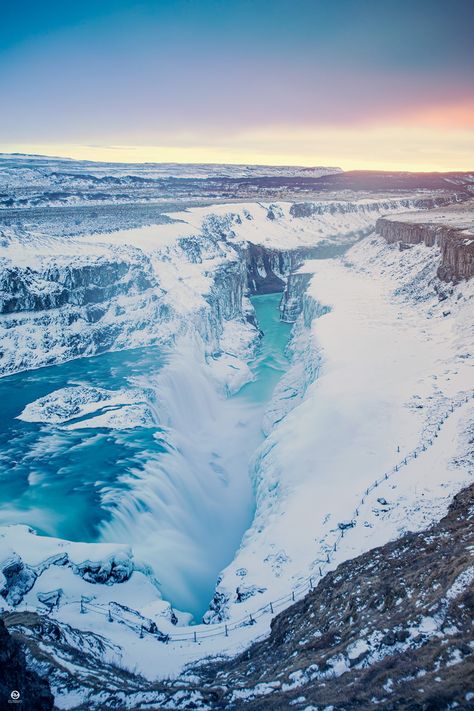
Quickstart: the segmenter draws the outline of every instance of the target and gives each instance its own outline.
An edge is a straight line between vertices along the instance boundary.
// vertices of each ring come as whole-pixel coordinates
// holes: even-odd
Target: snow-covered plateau
[[[473,387],[473,254],[474,205],[452,195],[423,191],[401,196],[361,195],[316,201],[235,202],[196,207],[168,213],[163,224],[67,237],[11,224],[2,228],[0,250],[0,381],[22,400],[10,419],[26,443],[23,453],[4,454],[2,468],[17,501],[13,514],[0,513],[0,591],[5,612],[38,611],[66,635],[69,644],[103,663],[112,663],[150,680],[180,675],[187,664],[211,655],[234,655],[268,634],[273,616],[302,597],[339,564],[412,531],[420,531],[445,516],[452,498],[472,481]],[[78,528],[70,537],[54,534],[34,511],[54,488],[54,477],[71,477],[73,451],[88,457],[83,475],[100,494],[100,510],[106,512],[90,535]],[[120,381],[92,382],[81,372],[55,370],[135,349],[159,355],[153,369],[135,369],[128,359]],[[102,696],[77,662],[74,686],[59,673],[49,674],[57,708],[99,708]],[[116,480],[103,482],[103,461],[82,453],[110,445],[111,439],[121,447]],[[12,461],[22,470],[29,461],[26,478],[34,499],[20,498],[12,482]],[[127,708],[144,708],[158,699],[149,696],[120,699]],[[73,441],[66,464],[55,470],[55,452]],[[433,235],[407,238],[413,224]],[[165,708],[180,708],[191,700],[185,696]],[[202,596],[208,594],[208,607],[198,617]],[[121,372],[121,363],[113,360],[109,373]],[[135,432],[141,439],[128,459]],[[281,322],[271,325],[279,303]],[[58,515],[58,531],[70,530]],[[458,240],[452,260],[449,239]],[[54,457],[47,473],[42,458]],[[42,674],[41,664],[32,657],[29,662]],[[40,377],[51,372],[50,387]],[[77,483],[70,496],[82,496]],[[75,507],[73,498],[61,505]]]

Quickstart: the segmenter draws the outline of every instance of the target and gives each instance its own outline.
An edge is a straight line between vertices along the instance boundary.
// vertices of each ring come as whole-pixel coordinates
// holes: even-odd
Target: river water
[[[288,365],[285,353],[291,327],[279,320],[279,294],[269,294],[252,298],[258,322],[264,334],[256,357],[251,365],[255,378],[230,399],[217,391],[206,370],[193,360],[192,353],[164,354],[154,347],[107,353],[0,379],[0,524],[25,523],[41,533],[77,541],[106,541],[132,544],[137,559],[151,566],[164,597],[180,609],[192,612],[198,620],[208,605],[220,570],[231,561],[254,514],[254,498],[249,468],[252,457],[263,438],[261,427],[263,413],[275,386]],[[114,428],[81,426],[75,430],[47,423],[16,420],[27,404],[60,388],[76,385],[98,387],[112,391],[123,390],[140,381],[156,392],[157,425]]]

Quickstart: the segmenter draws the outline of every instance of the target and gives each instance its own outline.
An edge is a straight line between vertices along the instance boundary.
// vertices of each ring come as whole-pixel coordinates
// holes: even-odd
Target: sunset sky
[[[0,149],[103,160],[259,163],[273,164],[338,165],[345,169],[474,170],[474,0],[142,0],[85,0],[25,2],[2,3],[0,27]]]

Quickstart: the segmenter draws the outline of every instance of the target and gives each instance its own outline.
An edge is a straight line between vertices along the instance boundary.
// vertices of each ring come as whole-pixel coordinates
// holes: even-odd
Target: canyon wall
[[[283,292],[281,315],[284,321],[295,321],[300,313],[307,279],[297,272],[305,260],[333,257],[343,253],[350,245],[374,229],[377,215],[431,207],[453,200],[453,196],[348,200],[270,204],[252,203],[247,207],[213,206],[212,212],[196,210],[189,222],[183,220],[150,228],[72,238],[10,230],[3,233],[0,254],[0,374],[4,375],[107,351],[151,345],[171,345],[179,336],[192,330],[200,335],[209,354],[226,350],[220,340],[228,320],[256,324],[246,295]],[[440,276],[445,279],[467,278],[473,274],[472,244],[459,233],[435,230],[435,237],[426,227],[383,219],[377,222],[387,239],[405,242],[442,241],[443,259]]]
[[[427,247],[438,246],[441,251],[441,261],[438,270],[438,277],[443,281],[456,283],[464,279],[470,279],[474,274],[474,234],[470,234],[464,229],[441,224],[404,221],[382,217],[377,220],[376,231],[385,238],[388,243],[399,243],[401,249],[406,248],[410,245],[424,243]]]

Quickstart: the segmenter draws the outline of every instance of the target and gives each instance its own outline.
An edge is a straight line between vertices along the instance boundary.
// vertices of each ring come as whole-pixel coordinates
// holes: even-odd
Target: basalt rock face
[[[74,263],[64,265],[51,263],[45,265],[45,269],[22,268],[18,267],[8,268],[0,272],[0,314],[16,312],[47,310],[70,304],[77,306],[96,305],[123,294],[141,293],[156,285],[149,265],[142,260],[129,262],[119,260],[115,261],[101,259],[92,265],[86,260],[78,260]]]
[[[53,707],[53,697],[47,679],[41,677],[35,672],[28,669],[24,653],[19,643],[8,632],[3,621],[0,618],[0,709],[7,709],[22,708],[31,711],[50,711]],[[8,703],[11,698],[16,698],[19,703]],[[19,696],[11,697],[12,692],[18,692]]]
[[[247,278],[250,294],[262,294],[279,292],[283,291],[285,282],[283,277],[288,271],[290,267],[285,256],[281,251],[260,246],[249,243],[245,252]]]
[[[18,554],[13,553],[0,563],[0,603],[5,602],[14,607],[21,603],[24,597],[33,587],[38,577],[53,566],[70,568],[75,574],[92,584],[101,584],[110,585],[123,582],[129,579],[133,572],[133,561],[131,556],[125,553],[122,555],[116,554],[97,561],[86,560],[80,563],[74,563],[69,557],[67,553],[52,556],[36,566],[28,565]]]
[[[295,321],[301,312],[303,307],[303,297],[306,291],[308,285],[312,277],[312,274],[306,273],[300,273],[296,272],[289,275],[283,296],[280,311],[282,320],[291,323]]]
[[[345,201],[329,203],[299,202],[295,202],[290,209],[290,214],[294,217],[310,217],[315,215],[334,214],[339,214],[344,215],[353,212],[373,213],[386,211],[388,212],[393,209],[393,200],[378,200],[369,202],[365,204],[353,203]],[[451,204],[456,197],[450,195],[442,196],[412,199],[414,198],[402,198],[397,201],[400,208],[408,208],[429,209]]]
[[[247,276],[247,283],[250,294],[257,294],[276,293],[285,291],[287,278],[308,259],[331,257],[343,252],[349,247],[347,243],[340,245],[331,245],[323,244],[310,247],[299,247],[292,249],[277,249],[251,243],[247,243],[243,251],[243,255],[245,259]]]
[[[408,245],[424,243],[427,247],[439,246],[441,251],[441,261],[438,271],[438,277],[445,282],[458,282],[464,279],[469,279],[474,276],[474,234],[468,234],[466,230],[439,224],[403,222],[399,220],[391,220],[387,218],[379,218],[376,224],[376,231],[390,243],[399,243],[402,250]]]

